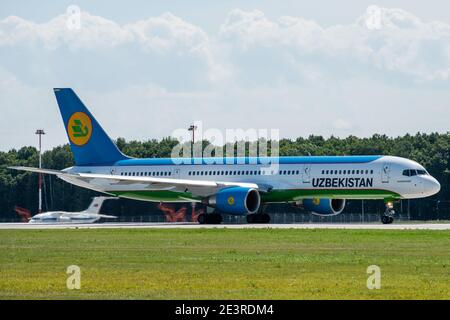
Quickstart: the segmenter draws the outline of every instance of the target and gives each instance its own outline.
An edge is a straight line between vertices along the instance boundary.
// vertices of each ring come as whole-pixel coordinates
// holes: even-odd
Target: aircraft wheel
[[[221,224],[223,220],[221,215],[219,214],[211,214],[212,218],[212,220],[211,224]]]
[[[385,224],[390,224],[394,221],[393,217],[385,215],[382,215],[381,220],[382,223]]]
[[[209,214],[200,214],[197,219],[198,223],[201,224],[221,224],[222,222],[222,217],[220,214],[216,214],[213,213]]]
[[[262,214],[262,223],[270,223],[270,221],[271,219],[269,214]]]
[[[200,224],[205,224],[206,222],[206,215],[204,214],[200,214],[199,216],[198,214],[197,221]]]

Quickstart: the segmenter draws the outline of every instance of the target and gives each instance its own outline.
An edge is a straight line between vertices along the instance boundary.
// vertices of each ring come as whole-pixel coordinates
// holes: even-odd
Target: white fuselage
[[[101,174],[134,177],[154,177],[168,179],[179,179],[208,181],[254,183],[261,187],[263,202],[286,202],[317,197],[351,199],[405,199],[426,197],[435,194],[441,189],[436,179],[429,175],[421,165],[414,161],[399,157],[385,156],[373,157],[367,155],[368,161],[355,162],[349,157],[304,157],[284,157],[277,165],[253,164],[205,164],[205,160],[200,164],[176,164],[150,159],[136,159],[122,161],[112,166],[87,166],[67,168],[65,172]],[[76,178],[63,176],[63,179],[73,184],[98,191],[134,199],[171,202],[191,200],[200,202],[200,198],[211,194],[215,191],[204,188],[196,191],[195,187],[188,189],[181,189],[173,186],[164,191],[159,188],[152,193],[152,187],[145,183],[131,182],[127,185],[117,184],[113,180],[101,179],[91,179],[87,182]]]
[[[88,213],[80,212],[72,212],[57,211],[53,212],[49,212],[38,214],[32,217],[29,223],[47,223],[51,224],[60,223],[65,223],[69,224],[71,223],[80,224],[89,223],[93,223],[97,221],[102,217],[97,214]]]

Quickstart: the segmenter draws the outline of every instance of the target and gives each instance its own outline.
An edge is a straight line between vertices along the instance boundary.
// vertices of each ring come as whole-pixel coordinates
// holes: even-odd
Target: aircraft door
[[[311,164],[304,164],[303,168],[302,177],[303,183],[310,183],[310,179],[311,173],[310,174],[311,168]]]
[[[390,164],[388,163],[384,163],[382,169],[381,173],[381,177],[382,183],[389,183],[390,175]]]
[[[176,168],[178,169],[174,169],[173,174],[173,178],[178,178],[176,179],[180,178],[180,169]]]

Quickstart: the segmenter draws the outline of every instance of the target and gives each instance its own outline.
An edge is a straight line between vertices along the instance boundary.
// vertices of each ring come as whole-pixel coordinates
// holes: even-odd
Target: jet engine
[[[255,189],[251,188],[237,187],[229,187],[221,190],[217,193],[207,199],[207,205],[214,207],[225,213],[239,215],[243,215],[252,214],[257,212],[260,206],[261,202],[261,198],[259,192]]]
[[[340,214],[344,209],[346,201],[345,199],[321,199],[316,198],[316,199],[303,199],[303,205],[306,210],[311,211],[311,213],[320,216],[330,216]]]

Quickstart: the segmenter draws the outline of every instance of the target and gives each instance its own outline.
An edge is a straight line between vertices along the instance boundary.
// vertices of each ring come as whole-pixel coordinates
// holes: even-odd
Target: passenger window
[[[370,170],[370,174],[373,174],[373,170]]]

